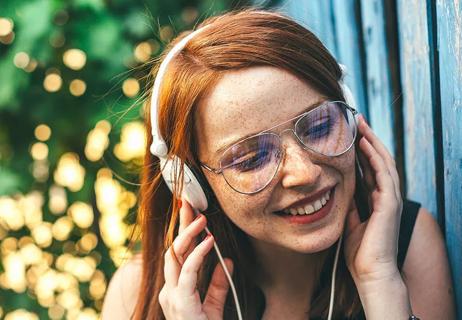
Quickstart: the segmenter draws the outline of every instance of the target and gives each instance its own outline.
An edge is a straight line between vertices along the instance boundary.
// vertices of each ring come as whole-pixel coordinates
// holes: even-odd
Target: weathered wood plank
[[[356,5],[357,1],[353,0],[333,0],[332,4],[333,14],[333,20],[338,60],[347,67],[347,76],[345,80],[352,91],[355,98],[358,110],[367,116],[366,101],[362,66],[361,61],[362,57],[361,40],[360,36],[361,32],[361,27],[356,18]]]
[[[422,203],[438,219],[436,189],[435,149],[434,145],[433,100],[431,70],[430,50],[427,5],[425,1],[417,0],[397,0],[398,16],[398,28],[400,44],[400,55],[404,132],[404,152],[406,175],[407,197]]]
[[[288,14],[319,37],[324,44],[335,57],[336,55],[336,50],[334,32],[332,17],[332,12],[331,1],[323,0],[311,0],[307,1],[285,0],[280,7],[280,10]]]
[[[446,239],[453,277],[459,313],[462,312],[462,182],[462,61],[462,2],[458,0],[438,0],[436,4],[437,26],[437,35],[439,54],[442,133],[443,148],[444,176],[445,218]]]
[[[388,57],[388,48],[386,38],[383,3],[379,0],[360,0],[361,8],[362,26],[366,59],[366,82],[368,106],[369,118],[370,124],[392,154],[395,155],[395,141],[393,124],[394,122],[394,115],[392,103],[392,99],[391,78]]]

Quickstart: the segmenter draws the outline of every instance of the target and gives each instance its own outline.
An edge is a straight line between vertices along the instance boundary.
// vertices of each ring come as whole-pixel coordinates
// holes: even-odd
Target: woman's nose
[[[285,148],[284,157],[281,164],[281,183],[284,188],[291,188],[299,186],[304,186],[315,185],[319,182],[321,175],[321,167],[312,161],[310,152],[303,147],[295,137],[292,137],[283,143],[283,147]]]

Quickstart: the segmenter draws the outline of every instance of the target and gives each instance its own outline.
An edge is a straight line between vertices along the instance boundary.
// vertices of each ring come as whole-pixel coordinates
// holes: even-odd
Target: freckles
[[[264,214],[263,209],[265,206],[267,200],[262,193],[250,196],[239,193],[229,187],[224,179],[218,176],[216,177],[211,177],[208,180],[211,187],[224,213],[239,227],[244,230],[250,228],[253,230],[263,227],[265,219],[261,219]],[[252,221],[251,225],[246,223]]]

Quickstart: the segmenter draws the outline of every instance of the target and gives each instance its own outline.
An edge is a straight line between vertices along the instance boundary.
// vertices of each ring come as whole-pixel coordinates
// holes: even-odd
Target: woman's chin
[[[317,237],[316,235],[302,236],[297,239],[291,244],[286,246],[293,251],[306,254],[318,253],[326,251],[336,244],[340,237],[341,232],[332,232],[330,233],[322,233],[322,236]]]

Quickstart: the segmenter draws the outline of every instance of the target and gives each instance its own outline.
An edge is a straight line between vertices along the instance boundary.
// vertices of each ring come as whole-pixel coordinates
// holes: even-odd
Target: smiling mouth
[[[331,194],[334,189],[333,187],[325,192],[315,199],[307,203],[300,203],[282,210],[274,212],[278,215],[301,216],[309,215],[313,215],[325,206],[327,205],[331,197]]]

